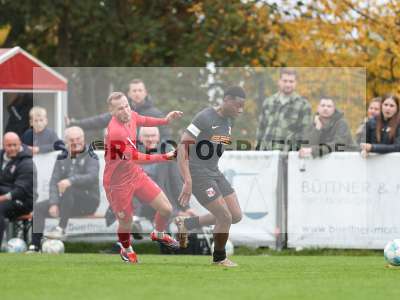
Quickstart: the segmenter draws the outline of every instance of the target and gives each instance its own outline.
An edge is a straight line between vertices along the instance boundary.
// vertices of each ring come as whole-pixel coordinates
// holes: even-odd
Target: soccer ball
[[[225,247],[226,255],[229,256],[233,255],[234,253],[234,247],[233,243],[229,240],[228,239]],[[211,248],[211,254],[213,254],[214,250],[214,243],[212,243]]]
[[[53,239],[48,239],[44,241],[42,245],[42,253],[53,254],[60,254],[64,253],[65,249],[64,244],[62,241]]]
[[[400,239],[395,239],[395,240],[388,242],[384,249],[384,257],[387,262],[391,265],[396,266],[400,266]]]
[[[7,243],[6,247],[6,251],[9,253],[17,253],[26,252],[27,250],[27,246],[24,240],[23,240],[19,238],[11,238]]]

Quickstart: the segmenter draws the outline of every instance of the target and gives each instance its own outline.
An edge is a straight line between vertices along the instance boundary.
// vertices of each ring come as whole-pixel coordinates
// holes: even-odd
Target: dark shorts
[[[213,201],[221,197],[225,197],[235,192],[231,185],[222,173],[217,176],[207,176],[209,177],[192,175],[192,192],[193,194],[201,205],[206,206]]]

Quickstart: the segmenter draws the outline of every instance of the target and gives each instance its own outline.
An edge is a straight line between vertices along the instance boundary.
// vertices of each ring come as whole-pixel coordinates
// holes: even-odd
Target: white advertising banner
[[[226,151],[220,160],[219,165],[221,171],[232,185],[237,195],[243,214],[242,220],[237,224],[232,225],[230,232],[230,238],[235,245],[245,245],[254,247],[265,246],[275,246],[276,238],[275,234],[277,225],[277,192],[279,160],[279,151],[268,152],[248,151]],[[192,198],[191,205],[199,215],[207,213],[207,211],[199,205],[197,201]]]
[[[400,206],[400,154],[372,155],[366,159],[362,158],[359,153],[333,153],[322,158],[301,160],[296,152],[289,154],[288,172],[288,247],[295,247],[382,249],[388,240],[400,237],[400,220],[399,216]]]
[[[37,171],[37,186],[38,198],[37,200],[38,202],[49,199],[49,185],[51,177],[55,162],[59,153],[57,152],[50,152],[52,153],[34,155],[33,158]]]
[[[251,246],[275,246],[275,233],[277,221],[277,193],[279,158],[279,151],[267,152],[248,151],[244,152],[226,151],[220,161],[220,168],[235,189],[243,212],[243,218],[240,223],[232,225],[230,238],[236,245],[243,244]],[[91,236],[91,240],[106,240],[105,234],[112,234],[116,232],[115,224],[106,228],[105,218],[71,218],[68,224],[67,231],[68,237],[85,236]],[[39,202],[48,198],[49,184],[57,153],[50,153],[42,155],[35,155],[34,160],[38,170],[38,182]],[[103,152],[97,152],[100,164],[100,172],[99,177],[101,198],[100,205],[95,215],[100,216],[104,215],[108,205],[102,185],[102,176],[104,168]],[[193,198],[190,205],[200,214],[208,212]],[[48,219],[46,223],[46,230],[55,225],[57,220]]]

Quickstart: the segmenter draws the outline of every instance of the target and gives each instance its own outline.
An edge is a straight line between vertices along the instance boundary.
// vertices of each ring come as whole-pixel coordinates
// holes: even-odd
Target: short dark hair
[[[145,87],[145,84],[143,80],[139,78],[134,78],[136,79],[133,79],[129,82],[128,87],[129,88],[131,84],[140,84],[140,83],[144,85]]]
[[[294,76],[297,80],[297,71],[293,69],[289,68],[281,68],[280,71],[280,77],[281,79],[284,74],[289,75]]]
[[[224,99],[226,96],[230,96],[234,98],[238,97],[244,99],[246,99],[246,94],[243,88],[239,86],[232,86],[228,88],[227,88],[224,93]]]
[[[320,96],[319,104],[321,104],[321,101],[324,100],[330,100],[333,104],[336,109],[337,106],[336,101],[334,97],[328,96],[322,96],[321,98]]]

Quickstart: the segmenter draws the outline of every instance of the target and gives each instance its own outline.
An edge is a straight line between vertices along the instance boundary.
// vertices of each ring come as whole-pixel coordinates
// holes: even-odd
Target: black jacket
[[[313,157],[320,156],[324,155],[328,153],[337,151],[339,152],[355,150],[355,145],[353,141],[350,129],[346,121],[342,112],[336,110],[327,124],[324,125],[320,130],[316,129],[315,124],[311,124],[304,134],[304,140],[310,145],[312,149],[312,153]]]
[[[7,108],[9,115],[8,121],[4,132],[8,132],[11,131],[17,133],[21,137],[26,130],[30,127],[29,120],[29,112],[33,105],[33,98],[32,94],[23,94],[18,96],[18,98],[11,104]]]
[[[4,158],[4,150],[0,150],[0,196],[10,192],[13,201],[19,201],[27,210],[32,210],[34,201],[37,197],[37,191],[36,180],[32,180],[36,175],[36,169],[32,159],[32,156],[28,149],[25,149],[18,153],[17,157],[9,161],[4,169],[2,169]]]
[[[150,164],[146,164],[140,165],[145,172],[160,188],[164,192],[168,199],[171,203],[175,212],[183,210],[188,207],[183,207],[179,204],[178,199],[182,189],[183,183],[178,167],[176,160],[171,162],[155,163]],[[152,155],[155,154],[165,153],[173,150],[173,146],[167,146],[166,149],[162,149],[161,145],[149,152],[142,144],[138,144],[138,150],[143,153],[147,153]]]
[[[89,154],[86,147],[84,152],[78,155],[74,160],[69,157],[65,158],[61,153],[58,157],[55,163],[49,186],[49,198],[51,204],[58,204],[60,200],[57,183],[63,179],[69,179],[71,182],[71,188],[73,187],[79,191],[79,195],[83,198],[90,198],[91,201],[96,201],[99,203],[100,196],[99,189],[99,164],[98,157],[93,153]]]
[[[96,116],[86,118],[79,120],[73,120],[69,126],[78,126],[85,130],[92,130],[103,129],[107,127],[109,122],[112,118],[111,113],[107,112]],[[159,109],[155,107],[151,98],[148,95],[145,99],[143,104],[139,106],[134,106],[133,101],[129,101],[132,110],[136,111],[138,114],[146,116],[161,118],[165,117],[164,113],[162,113]],[[171,129],[167,126],[159,126],[160,134],[160,140],[165,141],[171,138]]]
[[[381,141],[378,143],[376,133],[377,119],[373,118],[366,123],[365,132],[366,143],[372,144],[371,152],[383,154],[387,153],[396,152],[400,152],[400,126],[398,126],[393,143],[389,139],[389,135],[390,127],[388,126],[388,122],[384,121],[382,130],[381,135]]]

